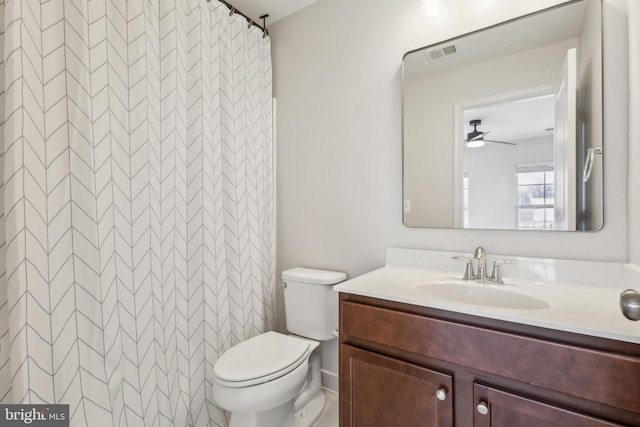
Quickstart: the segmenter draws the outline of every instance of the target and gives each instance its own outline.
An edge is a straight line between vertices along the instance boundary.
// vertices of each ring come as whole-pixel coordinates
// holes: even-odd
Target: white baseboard
[[[321,370],[321,377],[322,387],[331,392],[338,393],[339,387],[338,375],[329,371]]]

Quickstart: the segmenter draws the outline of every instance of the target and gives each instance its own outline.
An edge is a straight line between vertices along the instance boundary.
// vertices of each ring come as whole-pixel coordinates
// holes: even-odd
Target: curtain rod
[[[266,38],[269,33],[266,27],[266,19],[270,16],[267,14],[260,16],[263,22],[262,26],[257,23],[250,18],[245,14],[233,6],[225,0],[217,0],[230,9],[230,16],[236,13],[240,15],[246,19],[250,27],[252,25],[262,30],[263,34],[263,38]],[[207,2],[211,2],[211,0],[207,0]]]

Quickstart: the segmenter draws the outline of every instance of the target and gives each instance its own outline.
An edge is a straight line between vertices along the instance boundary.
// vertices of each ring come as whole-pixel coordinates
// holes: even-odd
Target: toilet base
[[[309,402],[294,415],[294,427],[311,427],[318,419],[324,410],[326,398],[324,393],[321,389]]]
[[[315,421],[319,418],[324,408],[326,399],[324,393],[321,388],[321,358],[318,351],[314,351],[309,358],[309,368],[305,385],[299,394],[294,400],[294,404],[293,409],[295,413],[294,415],[295,427],[311,427]]]
[[[288,402],[275,408],[261,412],[232,412],[229,427],[245,427],[249,426],[272,427],[294,427],[293,407],[293,403],[290,399]]]

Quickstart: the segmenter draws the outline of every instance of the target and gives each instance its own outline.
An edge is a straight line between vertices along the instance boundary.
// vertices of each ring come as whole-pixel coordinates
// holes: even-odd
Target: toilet
[[[335,338],[334,332],[337,328],[338,312],[337,296],[332,290],[332,286],[345,280],[346,273],[305,268],[294,268],[282,272],[286,325],[289,335],[271,331],[255,336],[236,345],[224,353],[214,365],[213,397],[218,405],[231,413],[230,427],[310,427],[319,417],[324,407],[325,398],[321,388],[320,355],[317,350],[319,342]]]

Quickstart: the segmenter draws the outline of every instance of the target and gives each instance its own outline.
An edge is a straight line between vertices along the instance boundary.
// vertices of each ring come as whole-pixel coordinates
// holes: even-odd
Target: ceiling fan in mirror
[[[489,131],[484,132],[477,130],[477,126],[480,126],[482,122],[480,119],[476,119],[469,122],[470,126],[473,126],[474,130],[467,134],[467,138],[464,141],[467,147],[472,148],[484,146],[484,142],[496,143],[510,145],[518,145],[510,142],[486,139],[485,136],[491,132]]]

